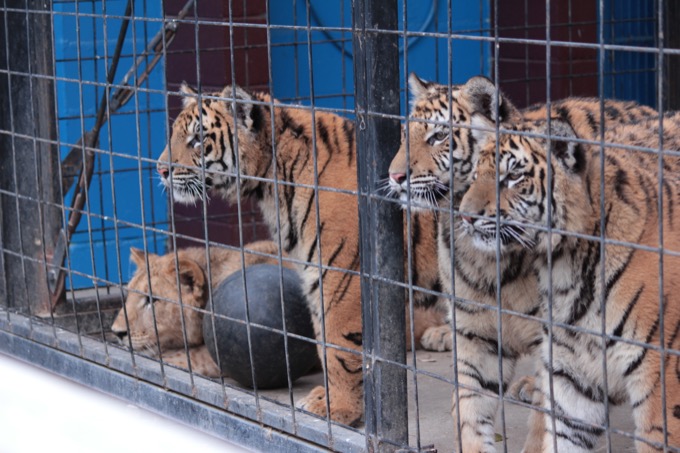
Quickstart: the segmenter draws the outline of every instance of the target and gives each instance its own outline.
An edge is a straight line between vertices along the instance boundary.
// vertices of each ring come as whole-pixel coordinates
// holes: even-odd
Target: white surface
[[[239,453],[245,450],[117,399],[4,355],[0,353],[0,453],[46,452],[55,453],[122,453],[180,452],[221,453]]]

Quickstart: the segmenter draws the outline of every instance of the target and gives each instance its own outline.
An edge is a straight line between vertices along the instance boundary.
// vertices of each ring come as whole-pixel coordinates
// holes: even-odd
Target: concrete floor
[[[453,428],[453,421],[450,413],[451,405],[452,385],[437,379],[422,375],[418,375],[419,430],[416,425],[415,388],[412,374],[409,374],[409,411],[410,417],[409,430],[412,446],[418,445],[418,433],[421,447],[433,445],[439,453],[454,451]],[[505,407],[505,415],[506,451],[500,435],[503,431],[500,413],[496,425],[498,435],[497,451],[513,453],[520,452],[527,433],[527,421],[530,409],[506,402]],[[441,376],[452,378],[451,354],[426,351],[417,351],[417,369]],[[634,427],[629,406],[612,407],[610,418],[612,426],[620,430],[633,433]],[[294,391],[296,399],[302,397],[313,387],[322,383],[322,373],[317,373],[303,377],[296,382]],[[619,453],[635,452],[633,441],[621,435],[611,434],[611,451]],[[528,360],[519,362],[517,376],[533,375],[533,364]],[[288,404],[289,398],[287,390],[261,392],[268,396]],[[607,451],[604,435],[596,452]]]

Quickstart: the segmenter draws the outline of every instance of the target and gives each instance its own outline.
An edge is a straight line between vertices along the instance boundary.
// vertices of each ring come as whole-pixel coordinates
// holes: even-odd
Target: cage
[[[411,109],[414,90],[408,83],[410,73],[445,86],[460,85],[476,75],[486,76],[519,109],[572,97],[595,98],[604,112],[605,99],[631,100],[661,112],[677,109],[678,33],[673,26],[679,13],[674,2],[609,0],[588,3],[566,0],[502,2],[497,0],[302,0],[199,2],[192,0],[55,0],[47,2],[4,0],[1,7],[0,84],[0,351],[218,436],[263,451],[460,451],[462,427],[450,405],[470,386],[459,380],[455,334],[451,351],[416,350],[418,297],[458,302],[461,296],[443,289],[440,281],[427,288],[418,283],[417,265],[437,263],[436,250],[425,256],[415,254],[425,228],[416,214],[404,222],[401,207],[385,190],[390,164],[411,124],[441,125],[435,120],[418,120]],[[265,215],[253,196],[229,203],[203,189],[194,204],[185,205],[163,185],[161,154],[173,137],[173,125],[188,100],[223,102],[235,112],[241,104],[259,107],[268,114],[260,120],[275,125],[278,108],[310,119],[336,114],[353,125],[349,136],[329,138],[315,128],[306,139],[311,150],[351,143],[355,159],[341,179],[353,181],[353,188],[320,184],[324,164],[315,157],[308,162],[313,184],[263,179],[282,193],[313,192],[306,212],[314,212],[313,247],[301,255],[285,250],[284,203]],[[347,322],[360,322],[359,343],[334,344],[322,313],[316,340],[290,332],[288,326],[263,328],[285,338],[285,380],[280,389],[248,388],[227,376],[209,377],[194,361],[187,327],[194,314],[213,320],[227,319],[245,325],[246,356],[251,362],[259,352],[252,341],[260,324],[218,313],[211,305],[191,307],[178,269],[184,249],[196,246],[207,276],[206,299],[212,301],[221,256],[232,256],[239,268],[251,259],[273,262],[279,267],[311,267],[321,288],[328,272],[360,283],[360,299]],[[111,326],[122,317],[130,328],[125,301],[131,294],[157,301],[150,276],[137,278],[144,290],[130,289],[136,270],[154,267],[150,254],[167,255],[175,271],[168,280],[179,297],[159,299],[177,312],[171,323],[182,333],[176,352],[186,366],[178,366],[161,347],[161,304],[150,303],[152,346],[135,347],[127,333],[120,340]],[[356,358],[361,365],[349,374],[360,375],[362,418],[347,424],[296,406],[319,385],[327,399],[335,377],[328,369],[338,352]],[[520,401],[498,384],[484,389],[500,406],[491,428],[496,451],[521,451],[530,414],[542,412],[533,401]],[[629,406],[615,407],[607,401],[605,422],[588,425],[600,435],[598,449],[624,452],[643,439],[635,430]],[[357,232],[351,232],[351,220],[338,219],[339,234],[321,249],[323,200],[333,194],[358,213]],[[288,355],[295,339],[319,348],[321,364],[295,381]],[[501,304],[502,284],[493,285],[498,336],[486,341],[498,359],[496,372],[503,376],[503,316],[519,315]],[[332,258],[351,242],[360,250],[351,265],[335,265]],[[270,95],[245,101],[222,89],[231,84]],[[664,417],[661,444],[649,444],[668,451],[678,451]],[[518,362],[516,375],[533,375],[537,358],[530,357]],[[454,204],[437,208],[437,219],[463,215]],[[672,158],[677,150],[660,144],[645,151]],[[678,351],[662,342],[659,348],[670,366]],[[253,241],[273,239],[275,249],[253,250]],[[621,340],[621,333],[599,332],[602,341]],[[584,142],[605,149],[605,135]],[[456,329],[455,315],[449,325],[437,317],[438,327]],[[663,245],[647,250],[674,257]],[[552,334],[553,323],[536,318]],[[497,121],[495,133],[501,137],[505,127]],[[238,177],[239,185],[259,179]],[[561,421],[553,407],[548,419]],[[144,251],[135,260],[131,247]],[[592,367],[607,366],[605,357]],[[661,143],[665,123],[659,119]],[[174,160],[168,168],[184,168]]]

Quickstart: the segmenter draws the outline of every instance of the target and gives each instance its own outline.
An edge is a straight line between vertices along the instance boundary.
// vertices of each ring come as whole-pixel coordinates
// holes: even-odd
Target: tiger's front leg
[[[630,397],[636,427],[635,434],[640,440],[635,441],[637,453],[647,453],[665,450],[656,446],[667,445],[674,451],[680,446],[680,373],[680,357],[670,354],[666,354],[665,378],[663,386],[660,381],[660,354],[656,351],[649,349],[643,352],[641,347],[638,356],[644,356],[645,360],[628,378],[626,383]],[[664,391],[666,399],[664,412]],[[677,350],[677,344],[672,347]]]
[[[362,342],[362,321],[359,277],[349,275],[343,278],[344,273],[328,271],[323,281],[324,304],[325,308],[323,319],[320,312],[321,300],[318,296],[312,301],[310,306],[317,340],[326,344],[317,346],[322,363],[325,349],[325,372],[327,376],[328,389],[322,386],[318,386],[296,404],[302,409],[326,418],[330,406],[330,418],[334,421],[351,426],[359,423],[363,415],[363,365],[361,352]],[[334,345],[347,349],[354,349],[356,353],[337,349]],[[321,330],[322,320],[325,326],[325,332]],[[330,399],[327,405],[327,394]]]
[[[536,408],[543,409],[543,398],[537,383],[540,378],[540,370],[538,370],[536,376],[524,376],[512,384],[508,392],[510,396],[522,402],[530,404]],[[532,408],[527,423],[529,430],[521,453],[542,453],[542,446],[545,428],[544,423],[544,413]]]
[[[463,453],[496,453],[494,423],[498,405],[500,381],[498,354],[502,354],[503,374],[503,389],[506,389],[513,376],[517,356],[497,346],[497,339],[495,326],[497,322],[495,312],[481,311],[467,312],[456,308],[456,337],[458,389],[454,391],[452,413],[454,421],[454,432],[460,437]],[[477,328],[484,325],[482,329]]]
[[[546,368],[547,346],[547,338],[544,337],[544,353],[542,368],[538,382],[544,409],[553,413],[544,413],[545,434],[543,438],[543,453],[555,452],[555,445],[558,452],[566,452],[583,453],[593,451],[599,437],[605,429],[601,428],[605,421],[605,407],[601,389],[597,384],[589,381],[584,373],[572,368],[570,362],[576,362],[575,358],[569,355],[553,354],[552,377],[554,408],[551,403],[550,384],[550,376]]]

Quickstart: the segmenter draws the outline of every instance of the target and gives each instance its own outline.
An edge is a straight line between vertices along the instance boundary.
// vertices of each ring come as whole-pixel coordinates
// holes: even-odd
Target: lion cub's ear
[[[130,247],[130,258],[133,263],[139,268],[146,268],[146,257],[144,251],[134,247]],[[150,263],[152,261],[159,256],[152,253],[148,253],[148,259]]]
[[[178,263],[179,265],[179,277],[180,285],[189,289],[197,300],[201,300],[204,294],[206,281],[203,269],[193,260],[186,258],[180,258]],[[168,270],[174,279],[175,277],[175,271],[174,260],[172,260],[171,265]]]

